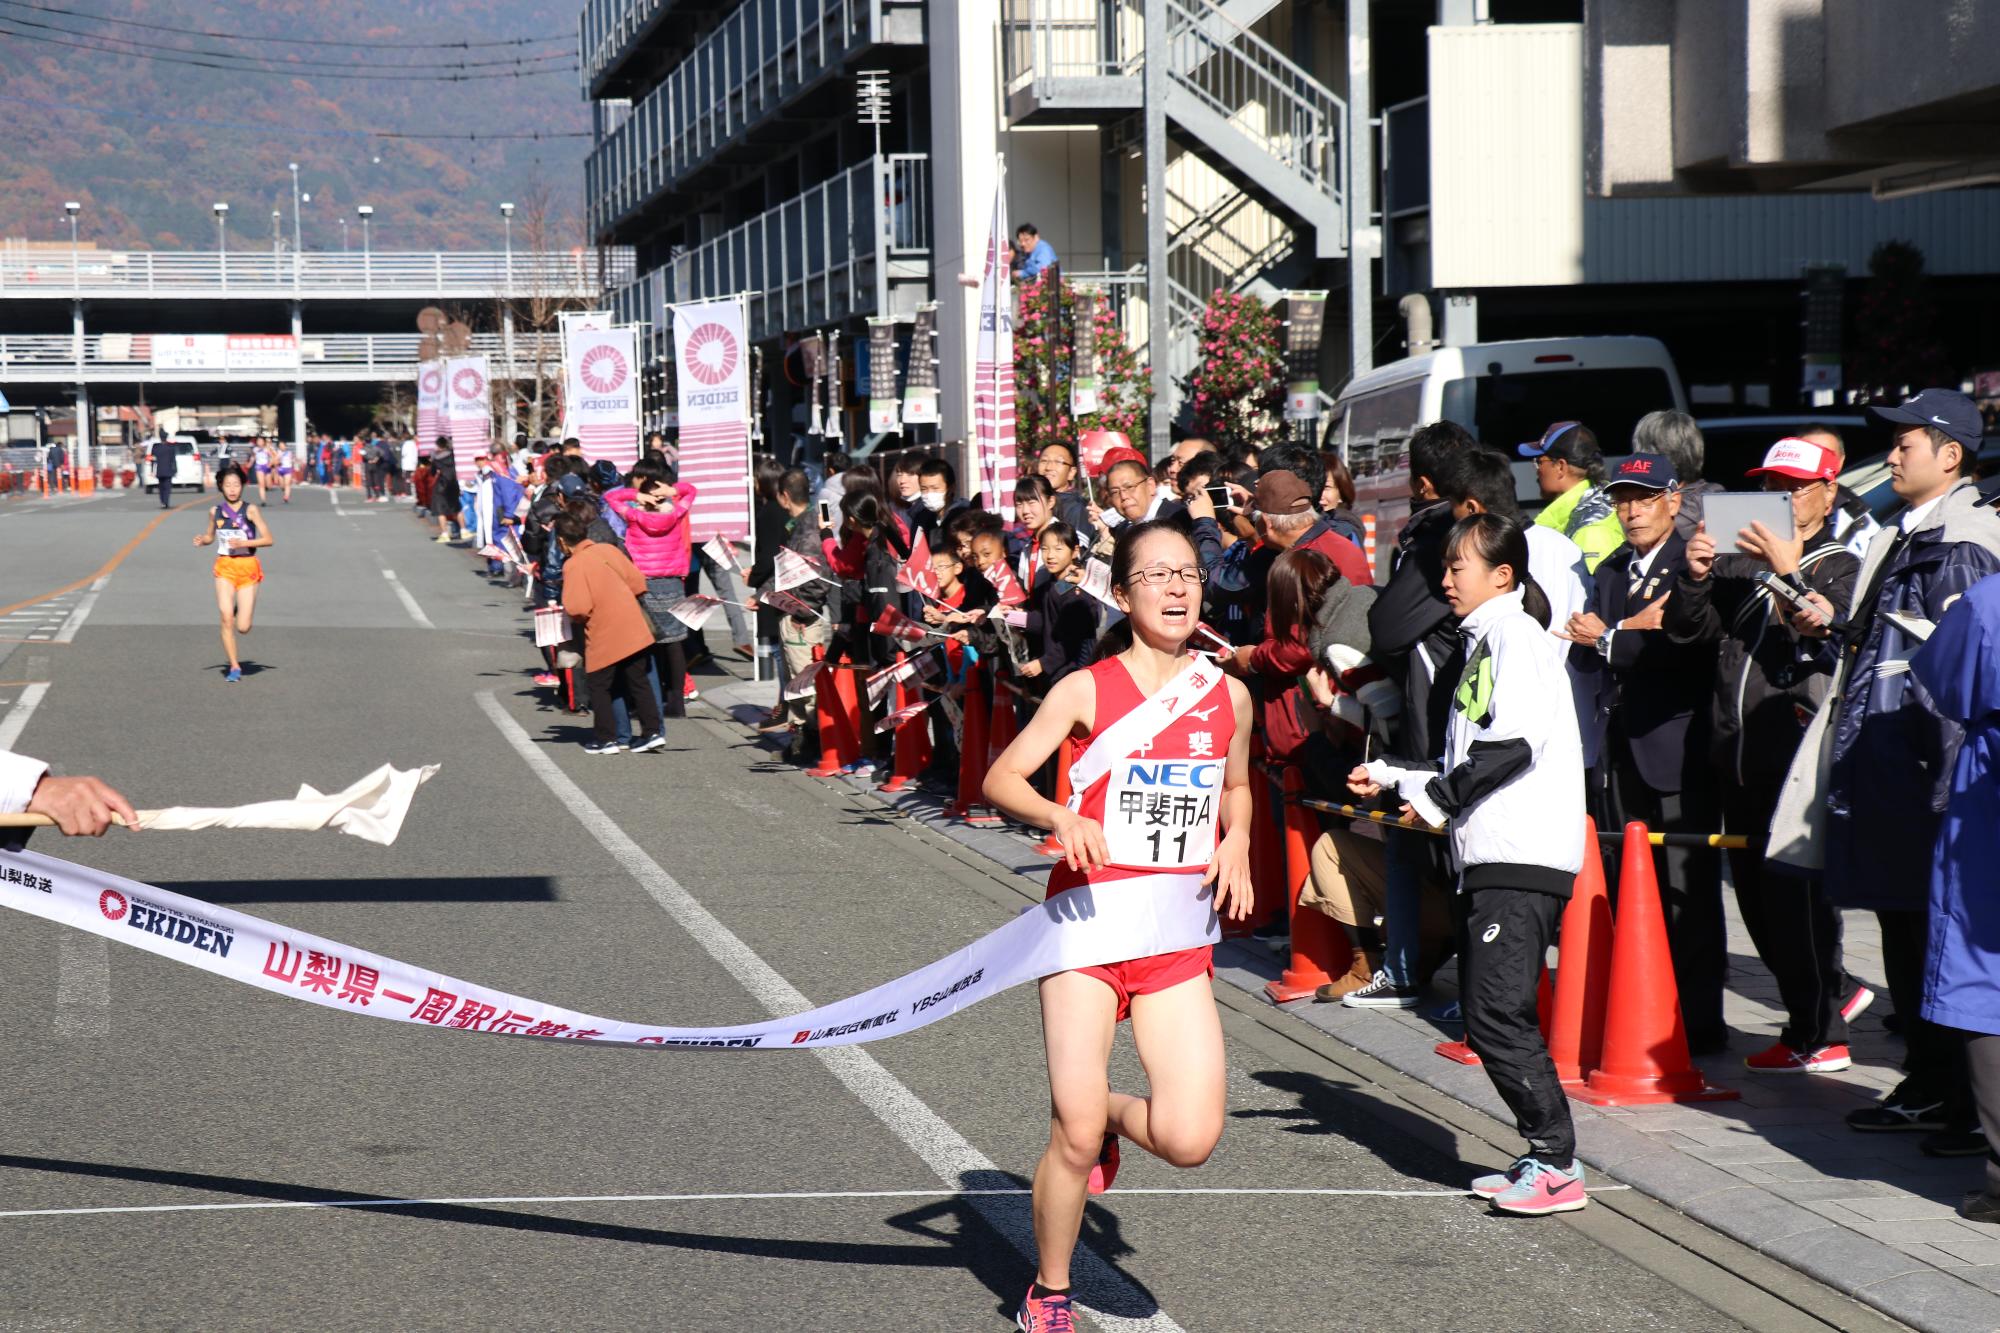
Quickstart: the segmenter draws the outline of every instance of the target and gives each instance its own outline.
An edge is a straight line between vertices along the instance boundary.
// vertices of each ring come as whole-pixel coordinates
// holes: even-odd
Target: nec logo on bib
[[[1114,768],[1106,795],[1105,831],[1112,864],[1162,869],[1206,865],[1214,854],[1216,806],[1224,770],[1222,762],[1198,760],[1150,760],[1127,757]]]

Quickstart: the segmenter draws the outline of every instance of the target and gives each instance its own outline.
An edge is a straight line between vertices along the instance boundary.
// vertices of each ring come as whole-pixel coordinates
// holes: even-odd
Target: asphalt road
[[[1037,1008],[1026,988],[931,1028],[841,1055],[638,1052],[512,1041],[361,1020],[237,986],[23,916],[0,927],[0,1009],[9,1075],[0,1082],[0,1329],[345,1327],[779,1330],[1004,1328],[1027,1280],[1025,1183],[1047,1130]],[[307,488],[271,515],[276,534],[242,685],[223,685],[207,555],[188,546],[200,518],[132,495],[0,511],[0,731],[21,723],[15,748],[112,779],[140,805],[231,803],[344,784],[382,762],[443,764],[393,848],[330,835],[140,833],[81,844],[38,835],[36,848],[529,996],[601,1014],[686,1024],[743,1022],[764,1014],[743,959],[719,962],[599,837],[607,820],[785,982],[819,1003],[906,972],[1009,918],[1032,889],[853,795],[780,766],[715,713],[674,724],[668,753],[595,759],[580,752],[581,720],[555,712],[527,678],[535,660],[517,595],[489,584],[462,551],[431,544],[406,511]],[[1732,1280],[1727,1246],[1622,1243],[1609,1208],[1562,1220],[1501,1219],[1453,1190],[1504,1155],[1505,1131],[1467,1132],[1237,998],[1228,1004],[1230,1128],[1210,1165],[1179,1173],[1129,1151],[1117,1191],[1090,1206],[1083,1296],[1118,1330],[1276,1330],[1293,1328],[1627,1330],[1827,1327]],[[519,732],[588,798],[580,813],[516,749]],[[296,1207],[355,1199],[441,1201],[386,1207]],[[1115,1079],[1137,1088],[1138,1066],[1121,1039]],[[57,606],[14,605],[75,583]]]

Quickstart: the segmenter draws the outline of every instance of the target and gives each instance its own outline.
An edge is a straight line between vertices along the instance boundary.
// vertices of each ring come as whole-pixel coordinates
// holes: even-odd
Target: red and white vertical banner
[[[575,399],[575,378],[567,369],[571,364],[569,351],[574,337],[584,334],[609,330],[615,319],[610,311],[602,310],[584,311],[566,311],[558,313],[560,342],[565,368],[562,384],[561,418],[559,438],[566,439],[576,436],[573,408]]]
[[[638,458],[640,431],[640,385],[638,371],[636,325],[603,328],[569,328],[564,334],[566,430],[581,441],[586,459],[610,461],[621,474],[628,472]]]
[[[1013,300],[1006,215],[1005,173],[1003,160],[996,187],[981,295],[979,332],[976,347],[973,400],[977,482],[985,507],[1013,520],[1013,492],[1018,472],[1015,432],[1015,378],[1013,344]]]
[[[750,410],[744,308],[741,298],[673,306],[673,335],[679,410],[679,479],[693,483],[699,491],[690,523],[696,543],[718,536],[730,541],[748,540],[750,529]]]
[[[444,401],[444,367],[442,361],[430,360],[420,362],[417,380],[416,407],[416,433],[420,456],[427,456],[434,450],[436,438],[440,432],[441,408]]]
[[[472,485],[476,478],[475,458],[488,450],[491,441],[492,423],[488,360],[484,355],[446,358],[443,365],[445,399],[443,433],[452,436],[455,470],[461,485]]]

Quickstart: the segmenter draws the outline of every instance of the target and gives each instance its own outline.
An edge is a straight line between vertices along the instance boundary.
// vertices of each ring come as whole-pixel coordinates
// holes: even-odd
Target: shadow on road
[[[1251,1074],[1257,1082],[1298,1099],[1296,1108],[1239,1110],[1231,1113],[1234,1118],[1285,1120],[1285,1132],[1309,1135],[1340,1135],[1404,1175],[1456,1189],[1486,1167],[1459,1157],[1455,1130],[1374,1095],[1360,1084],[1338,1083],[1312,1073],[1293,1070],[1267,1070]]]

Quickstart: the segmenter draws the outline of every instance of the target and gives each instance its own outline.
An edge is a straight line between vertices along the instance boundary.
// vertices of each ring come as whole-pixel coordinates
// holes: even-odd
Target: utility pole
[[[1374,168],[1373,155],[1370,0],[1349,0],[1346,7],[1349,52],[1348,87],[1347,201],[1349,232],[1351,370],[1356,376],[1370,370],[1373,363],[1373,260],[1381,250],[1381,231],[1373,222]]]

